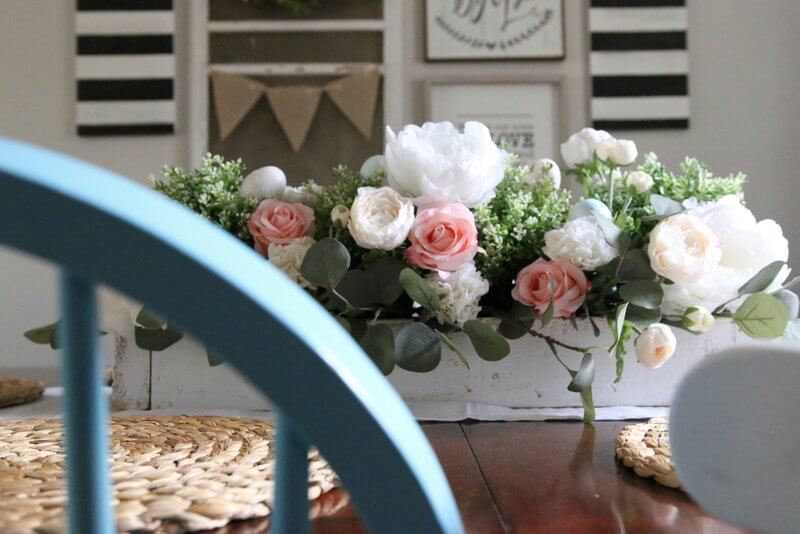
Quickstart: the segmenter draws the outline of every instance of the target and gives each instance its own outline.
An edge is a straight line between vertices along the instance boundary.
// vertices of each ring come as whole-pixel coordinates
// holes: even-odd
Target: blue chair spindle
[[[302,434],[289,417],[279,410],[277,416],[275,497],[273,515],[273,524],[272,529],[278,534],[301,534],[309,531],[308,505],[308,444]]]

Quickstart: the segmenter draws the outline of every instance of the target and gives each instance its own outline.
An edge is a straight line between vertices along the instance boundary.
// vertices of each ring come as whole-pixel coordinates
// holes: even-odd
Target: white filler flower
[[[664,219],[651,231],[647,251],[652,268],[656,273],[665,277],[678,285],[685,285],[695,281],[714,270],[718,264],[722,253],[716,236],[708,226],[698,216],[682,213]]]
[[[597,130],[590,128],[584,128],[579,132],[572,134],[567,141],[561,144],[561,152],[562,158],[568,167],[574,167],[580,164],[591,162],[595,153],[597,146],[604,141],[614,139],[609,133],[603,130]]]
[[[637,193],[642,194],[649,190],[654,184],[652,176],[642,171],[636,171],[629,172],[626,179],[626,185],[634,189]]]
[[[470,262],[461,267],[444,280],[436,272],[426,277],[427,282],[438,293],[440,300],[440,307],[436,314],[440,323],[445,324],[450,323],[462,327],[467,321],[477,318],[481,308],[479,304],[480,299],[489,292],[490,283],[482,277],[475,267],[474,263]]]
[[[580,269],[590,271],[606,264],[618,256],[617,250],[608,243],[602,230],[595,217],[590,215],[571,220],[559,229],[549,231],[544,235],[545,243],[543,252],[552,259],[562,259],[567,260],[577,265]]]
[[[401,245],[406,239],[414,221],[414,206],[412,200],[402,196],[390,187],[360,187],[350,209],[348,229],[358,246],[368,249],[393,250]]]
[[[547,178],[553,181],[555,188],[560,188],[562,175],[559,167],[554,160],[547,158],[540,158],[535,161],[530,173],[522,179],[527,183],[533,184]]]
[[[469,121],[465,124],[463,134],[451,122],[426,123],[421,126],[407,125],[396,135],[388,126],[386,132],[387,141],[385,150],[387,181],[390,186],[401,193],[412,197],[418,206],[435,202],[455,202],[462,203],[471,208],[488,201],[494,197],[496,187],[503,178],[507,154],[496,146],[487,127],[481,123]]]
[[[773,261],[788,261],[789,246],[780,226],[773,220],[757,221],[751,211],[742,205],[736,196],[728,195],[715,202],[704,202],[688,201],[684,203],[687,208],[686,214],[696,217],[703,221],[716,238],[721,254],[714,268],[691,282],[663,286],[665,296],[664,313],[681,314],[689,307],[700,306],[712,310],[736,297],[738,289],[761,269]],[[776,289],[789,275],[789,267],[784,267],[768,290]],[[737,302],[729,308],[735,309]]]
[[[676,338],[669,326],[659,323],[655,323],[646,328],[639,337],[635,340],[635,349],[638,361],[644,365],[651,368],[660,368],[674,353],[676,348],[677,342]]]
[[[307,252],[310,247],[314,245],[316,241],[310,237],[306,236],[297,239],[288,244],[284,245],[270,244],[268,248],[268,258],[270,262],[284,273],[293,281],[303,287],[314,287],[308,281],[304,279],[300,273],[300,268]]]

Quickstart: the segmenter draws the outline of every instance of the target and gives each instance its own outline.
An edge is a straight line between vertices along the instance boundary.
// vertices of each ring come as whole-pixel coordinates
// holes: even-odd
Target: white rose
[[[596,148],[596,153],[599,159],[610,162],[616,165],[621,166],[627,165],[635,161],[638,155],[638,151],[634,142],[630,140],[618,139],[611,138],[600,143]]]
[[[683,204],[688,208],[684,213],[701,219],[712,232],[718,241],[722,256],[713,270],[688,283],[664,285],[665,303],[663,308],[665,313],[680,314],[688,307],[699,306],[712,310],[736,297],[740,287],[765,266],[774,261],[788,261],[789,246],[780,226],[773,220],[757,221],[751,211],[742,205],[736,196],[728,195],[715,202],[704,202],[688,201]],[[776,290],[789,275],[789,267],[784,267],[767,291]],[[738,306],[738,302],[729,307],[733,310]]]
[[[332,209],[330,214],[332,222],[336,224],[337,223],[343,227],[347,227],[350,217],[350,210],[345,206],[341,205],[337,205]]]
[[[717,267],[722,253],[719,246],[717,238],[709,227],[699,218],[691,214],[681,213],[664,219],[650,232],[647,250],[652,269],[658,274],[665,277],[678,285],[683,285],[697,280]]]
[[[552,259],[562,259],[567,260],[577,265],[580,269],[590,271],[606,264],[618,256],[617,250],[606,242],[605,236],[595,217],[590,215],[571,220],[559,229],[549,231],[544,235],[545,243],[543,252]]]
[[[282,170],[274,166],[266,166],[253,171],[245,177],[240,187],[240,192],[246,197],[259,199],[270,198],[282,198],[286,187],[286,176]]]
[[[324,188],[312,181],[309,181],[308,184],[301,186],[286,186],[281,199],[289,203],[299,203],[310,206],[314,206],[319,200],[319,196]]]
[[[482,277],[475,267],[474,263],[470,262],[466,264],[453,273],[446,279],[442,279],[438,273],[432,273],[426,277],[427,282],[438,294],[440,301],[440,307],[436,314],[437,318],[441,324],[454,324],[462,328],[464,323],[477,317],[481,309],[479,302],[482,297],[488,293],[490,286],[489,282]]]
[[[100,329],[107,332],[112,332],[133,341],[135,335],[136,320],[143,307],[141,304],[116,291],[105,286],[101,286],[96,293],[99,317]]]
[[[426,123],[421,126],[407,125],[397,135],[387,126],[386,133],[387,141],[385,151],[387,178],[388,185],[403,194],[413,197],[416,204],[421,205],[440,201],[463,203],[470,208],[493,199],[497,185],[503,180],[507,153],[496,146],[487,127],[481,123],[469,121],[465,124],[463,134],[449,122]]]
[[[609,133],[603,130],[597,130],[590,128],[584,128],[579,132],[572,134],[567,141],[561,144],[561,152],[562,158],[568,167],[574,167],[578,165],[591,162],[596,149],[599,144],[606,140],[613,139]]]
[[[549,178],[554,184],[555,188],[559,188],[561,183],[561,173],[560,169],[554,160],[547,158],[540,158],[535,161],[530,173],[523,179],[526,183],[533,184],[542,180],[545,178]]]
[[[350,210],[350,217],[348,227],[350,233],[358,245],[363,248],[370,249],[392,250],[400,246],[406,239],[415,218],[413,202],[408,198],[402,196],[390,187],[360,187]]]
[[[715,318],[709,310],[701,306],[694,306],[687,309],[683,316],[682,321],[683,326],[688,330],[695,333],[703,333],[707,332],[713,328],[715,322]]]
[[[314,245],[316,241],[310,237],[306,236],[297,239],[288,244],[284,245],[270,244],[268,248],[268,256],[269,262],[278,268],[293,281],[303,287],[314,287],[300,275],[300,268],[307,252],[310,247]]]
[[[646,328],[639,337],[635,340],[635,349],[638,361],[644,365],[651,368],[660,368],[674,353],[676,348],[677,342],[676,338],[669,326],[659,323],[655,323]]]
[[[642,171],[633,171],[627,174],[626,185],[634,189],[637,193],[642,194],[649,190],[654,184],[653,178],[648,174]]]

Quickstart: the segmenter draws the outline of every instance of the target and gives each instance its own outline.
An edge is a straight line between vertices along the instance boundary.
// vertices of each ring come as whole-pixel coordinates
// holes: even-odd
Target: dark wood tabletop
[[[737,533],[741,531],[711,517],[695,504],[682,491],[663,487],[652,481],[639,478],[615,460],[613,446],[616,437],[626,422],[599,422],[590,425],[576,422],[507,422],[503,423],[440,423],[424,425],[424,429],[439,457],[456,497],[467,532],[486,534],[510,532],[599,533],[681,532]],[[335,490],[314,502],[317,517],[313,525],[313,532],[323,534],[365,532],[344,490]],[[267,520],[253,520],[232,525],[216,532],[222,534],[266,532]]]

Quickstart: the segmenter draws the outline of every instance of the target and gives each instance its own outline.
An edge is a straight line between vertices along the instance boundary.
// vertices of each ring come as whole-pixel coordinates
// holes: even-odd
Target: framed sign
[[[564,57],[563,16],[562,0],[426,0],[426,56],[428,60],[559,59]]]
[[[460,127],[465,121],[475,120],[486,124],[492,133],[494,141],[499,144],[504,143],[508,150],[518,155],[522,164],[532,164],[535,159],[543,157],[555,158],[558,153],[561,126],[560,107],[560,84],[559,80],[541,81],[474,81],[434,81],[429,84],[427,98],[427,118],[432,121],[450,121]]]

